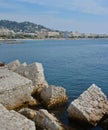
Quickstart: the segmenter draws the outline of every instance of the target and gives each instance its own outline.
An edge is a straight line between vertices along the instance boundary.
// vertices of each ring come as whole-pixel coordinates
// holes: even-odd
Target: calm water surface
[[[108,40],[44,40],[39,41],[33,40],[35,41],[30,40],[32,41],[24,41],[24,44],[0,44],[0,61],[3,61],[7,63],[12,61],[18,59],[22,62],[27,62],[28,64],[37,61],[35,62],[40,62],[43,64],[46,78],[49,84],[52,84],[65,87],[66,88],[69,99],[69,103],[79,96],[83,91],[87,89],[90,85],[94,83],[98,85],[102,89],[104,93],[108,96]],[[62,112],[58,114],[61,121],[65,123],[66,125],[70,125],[67,119],[67,112],[62,111],[64,112]],[[73,129],[71,130],[103,130],[99,127],[89,129],[85,128],[76,128],[76,126],[72,125]]]

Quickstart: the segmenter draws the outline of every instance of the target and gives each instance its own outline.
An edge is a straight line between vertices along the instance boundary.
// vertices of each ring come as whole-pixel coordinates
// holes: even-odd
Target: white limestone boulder
[[[14,60],[16,61],[13,61],[8,64],[7,63],[7,68],[10,70],[14,71],[15,69],[21,65],[21,64],[19,60]]]
[[[0,105],[0,130],[36,130],[35,123],[32,121],[28,119],[22,115],[14,111],[13,110],[9,111],[1,104]]]
[[[58,121],[56,117],[55,117],[46,110],[42,109],[40,109],[37,113],[34,119],[34,120],[36,124],[36,126],[38,126],[43,129],[48,130],[65,130],[62,124]]]
[[[104,93],[103,93],[99,87],[94,84],[92,84],[86,91],[79,96],[79,98],[73,101],[68,108],[68,114],[70,119],[75,119],[82,122],[88,123],[94,126],[98,125],[97,124],[105,114],[107,109],[107,98]]]
[[[48,108],[52,108],[56,107],[61,106],[67,103],[68,99],[67,95],[66,94],[66,89],[62,88],[64,87],[59,87],[51,85],[52,86],[50,86],[47,88],[43,88],[40,94],[40,97],[44,105],[48,107]]]
[[[19,107],[19,106],[24,104],[25,103],[31,104],[32,103],[36,103],[32,97],[31,98],[31,93],[33,89],[32,81],[14,72],[7,70],[9,69],[4,68],[0,68],[0,103],[1,103],[6,107],[9,109],[13,109]]]
[[[41,63],[34,62],[36,63],[33,63],[29,65],[25,66],[21,66],[16,69],[15,72],[31,80],[32,80],[34,86],[35,86],[33,91],[35,92],[38,87],[41,87],[48,86],[48,85],[45,79],[43,67]]]

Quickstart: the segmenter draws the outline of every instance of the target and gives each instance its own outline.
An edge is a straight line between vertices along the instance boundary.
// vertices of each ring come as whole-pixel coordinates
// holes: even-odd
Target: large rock
[[[104,115],[106,113],[107,107],[107,99],[105,95],[101,90],[99,87],[94,84],[90,86],[84,93],[80,95],[80,97],[72,102],[68,108],[69,118],[78,120],[79,121],[91,124],[92,125],[96,126],[97,124]]]
[[[15,73],[16,72],[9,71],[8,69],[4,68],[0,68],[0,103],[1,103],[6,107],[9,109],[13,109],[17,107],[18,107],[24,103],[29,103],[33,102],[35,103],[34,99],[31,97],[31,93],[33,89],[32,82],[32,81]]]
[[[34,86],[34,90],[35,92],[38,87],[39,86],[43,86],[41,87],[45,86],[49,86],[48,85],[45,79],[44,72],[42,71],[44,71],[41,63],[37,63],[38,62],[25,66],[21,66],[16,69],[15,72],[18,73],[23,76],[31,80],[32,80],[33,84],[35,87]]]
[[[60,106],[65,104],[66,102],[67,104],[68,98],[66,94],[66,90],[62,87],[59,87],[55,86],[51,85],[53,86],[50,86],[47,88],[42,89],[40,96],[40,97],[43,102],[43,104],[49,108],[52,108]]]
[[[16,60],[12,62],[11,61],[8,65],[7,63],[7,68],[10,70],[14,71],[15,69],[21,65],[22,64],[18,61],[20,60]]]
[[[13,110],[9,111],[1,104],[0,105],[0,130],[36,130],[34,122],[31,121],[22,115],[14,111]]]
[[[34,119],[34,120],[36,124],[36,126],[38,126],[43,129],[48,130],[64,130],[63,125],[58,121],[56,117],[55,117],[49,113],[48,112],[47,110],[41,109],[37,112],[37,113]]]

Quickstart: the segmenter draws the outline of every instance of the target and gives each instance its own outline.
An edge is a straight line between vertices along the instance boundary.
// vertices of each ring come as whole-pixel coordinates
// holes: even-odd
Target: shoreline
[[[108,40],[108,38],[46,38],[44,39],[0,39],[0,41],[20,41],[18,40],[25,41],[26,40],[27,41],[31,40],[35,41],[35,40],[39,41],[50,40],[97,40],[101,39]]]
[[[36,41],[36,42],[40,41],[44,42],[45,41],[89,41],[92,40],[90,41],[95,40],[108,40],[108,38],[77,38],[73,39],[69,38],[55,38],[57,39],[53,38],[54,39],[50,38],[46,38],[48,39],[0,39],[0,45],[3,44],[23,44],[28,41]]]

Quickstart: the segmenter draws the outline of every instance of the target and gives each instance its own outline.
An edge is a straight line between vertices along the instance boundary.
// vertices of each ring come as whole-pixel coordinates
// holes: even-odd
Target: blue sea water
[[[49,84],[52,84],[65,87],[67,91],[67,94],[69,98],[69,103],[75,99],[85,90],[92,84],[94,83],[101,87],[102,91],[108,96],[108,40],[106,39],[99,39],[97,40],[26,40],[25,39],[24,44],[2,44],[2,42],[0,42],[0,61],[4,61],[6,63],[10,62],[14,60],[18,59],[22,62],[26,62],[29,64],[33,62],[40,62],[42,63],[44,67],[45,77]],[[69,123],[67,119],[67,112],[64,112],[64,114],[60,115],[60,119],[67,125]],[[92,128],[92,130],[103,130],[99,127],[95,127],[97,128]],[[81,128],[77,128],[77,130],[81,130]]]

